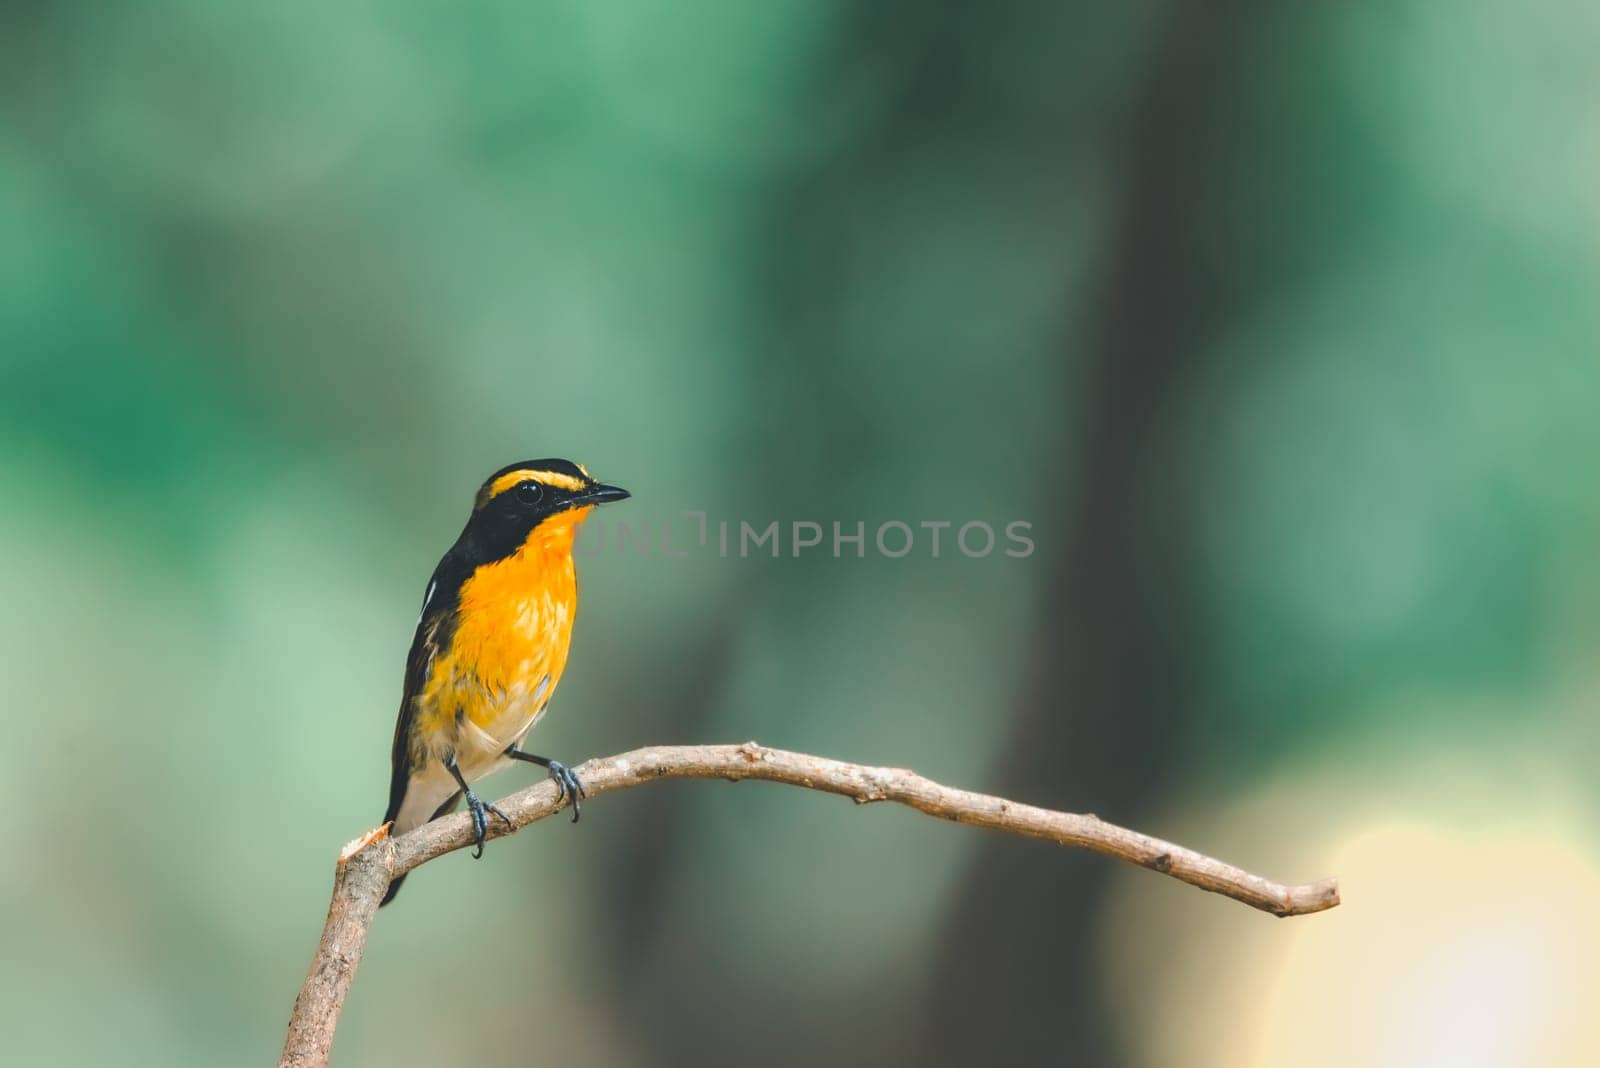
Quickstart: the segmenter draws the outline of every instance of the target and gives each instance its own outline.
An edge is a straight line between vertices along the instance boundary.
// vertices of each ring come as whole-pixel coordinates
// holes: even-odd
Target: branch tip
[[[347,843],[342,849],[339,855],[338,861],[342,864],[370,845],[388,838],[393,822],[387,822],[368,831]]]

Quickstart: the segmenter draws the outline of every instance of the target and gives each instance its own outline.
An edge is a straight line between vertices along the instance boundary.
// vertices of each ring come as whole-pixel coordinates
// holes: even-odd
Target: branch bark
[[[862,804],[883,801],[899,803],[938,818],[1084,848],[1134,863],[1282,918],[1319,912],[1341,903],[1336,879],[1296,886],[1280,884],[1189,849],[1100,820],[1095,815],[1058,812],[942,785],[905,769],[865,766],[747,743],[740,745],[650,747],[586,763],[577,769],[591,797],[665,778],[763,780],[842,795]],[[327,1064],[340,1011],[364,950],[368,930],[390,881],[439,856],[474,844],[469,815],[458,812],[391,839],[381,827],[348,844],[339,856],[331,905],[308,976],[294,1006],[280,1068],[320,1068]],[[559,811],[555,784],[546,780],[497,802],[512,826],[491,819],[489,838],[503,837]]]

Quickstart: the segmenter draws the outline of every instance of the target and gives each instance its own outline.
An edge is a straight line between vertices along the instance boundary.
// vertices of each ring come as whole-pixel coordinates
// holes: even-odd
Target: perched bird
[[[393,746],[390,797],[385,820],[397,835],[453,811],[464,796],[471,813],[480,857],[490,814],[510,822],[503,812],[479,798],[469,784],[517,760],[542,765],[558,785],[558,798],[571,801],[575,823],[585,791],[576,774],[558,761],[520,751],[521,743],[545,711],[565,668],[578,599],[572,548],[578,526],[596,505],[628,498],[627,490],[596,482],[582,466],[559,458],[509,464],[489,477],[477,493],[471,515],[456,542],[441,559],[428,584],[409,656]],[[403,879],[392,881],[383,903],[393,900]]]

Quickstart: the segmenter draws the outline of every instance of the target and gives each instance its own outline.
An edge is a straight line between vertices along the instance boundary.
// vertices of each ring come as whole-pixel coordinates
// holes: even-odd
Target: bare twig
[[[848,796],[860,804],[889,800],[944,819],[1085,848],[1140,865],[1280,917],[1315,913],[1340,904],[1336,879],[1297,886],[1282,885],[1180,846],[1102,821],[1093,815],[1058,812],[944,786],[904,769],[865,766],[764,747],[750,741],[742,745],[652,747],[586,763],[577,769],[591,797],[665,778],[764,780]],[[364,949],[368,929],[390,881],[439,856],[474,844],[469,815],[459,812],[391,839],[380,828],[347,845],[338,862],[331,906],[306,982],[295,1004],[280,1068],[326,1066],[339,1013]],[[491,820],[490,837],[501,837],[559,811],[555,784],[546,780],[497,802],[513,826]]]

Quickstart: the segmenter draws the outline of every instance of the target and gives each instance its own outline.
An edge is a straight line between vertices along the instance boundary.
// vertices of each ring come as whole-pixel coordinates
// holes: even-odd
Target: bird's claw
[[[476,847],[473,856],[476,860],[482,857],[488,826],[488,817],[491,813],[501,819],[509,830],[512,826],[509,817],[495,804],[485,802],[469,791],[466,797],[467,804],[472,818]]]
[[[573,813],[572,822],[577,823],[581,814],[581,800],[587,797],[587,791],[581,780],[573,770],[557,760],[550,760],[548,767],[550,778],[556,782],[558,790],[557,800],[558,806],[565,801],[571,800]]]

